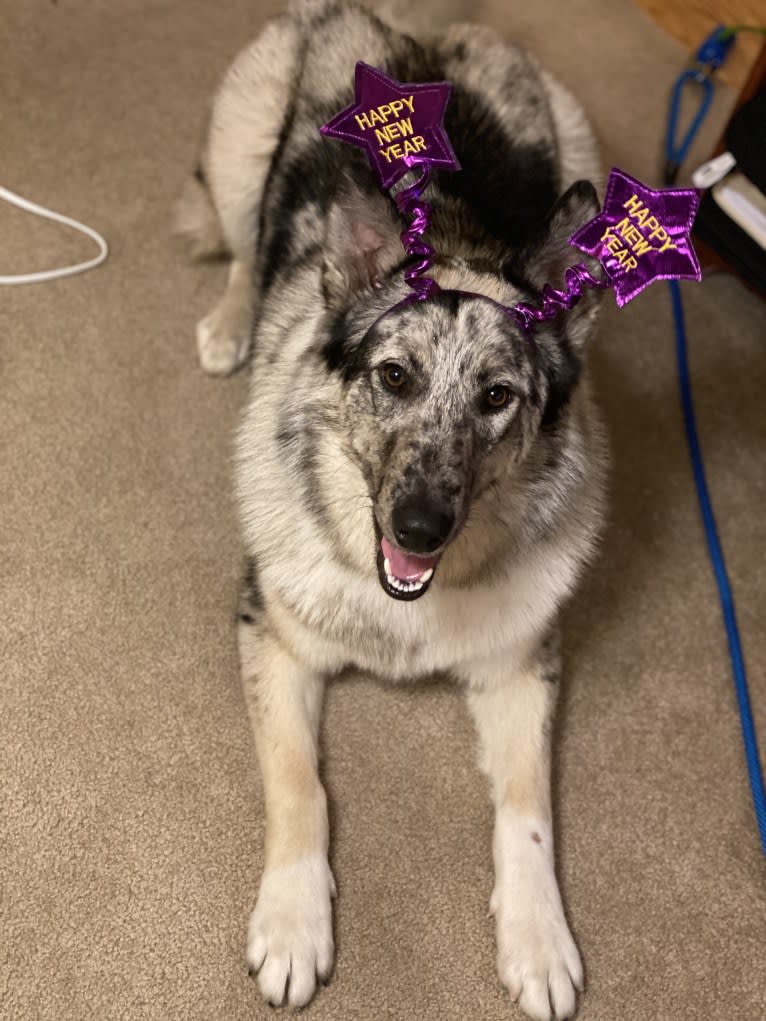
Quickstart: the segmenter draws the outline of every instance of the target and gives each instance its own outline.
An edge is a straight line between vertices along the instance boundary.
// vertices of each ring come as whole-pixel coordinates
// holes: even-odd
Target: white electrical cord
[[[108,255],[108,245],[104,238],[93,229],[71,218],[47,209],[28,200],[1,186],[0,187],[0,197],[24,210],[51,220],[65,224],[93,239],[98,245],[100,250],[98,255],[88,261],[50,270],[18,275],[0,275],[0,285],[35,283],[52,280],[84,272],[97,266],[104,262]]]

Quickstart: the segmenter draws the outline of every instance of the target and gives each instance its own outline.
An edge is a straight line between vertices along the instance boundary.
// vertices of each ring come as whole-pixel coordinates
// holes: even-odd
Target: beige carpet
[[[2,665],[0,1014],[4,1021],[238,1021],[268,1017],[243,964],[244,930],[260,873],[262,834],[260,789],[238,681],[233,621],[240,554],[227,465],[246,380],[210,381],[196,367],[192,328],[222,288],[222,268],[185,266],[168,237],[169,211],[185,170],[192,167],[203,104],[229,58],[255,32],[265,13],[259,0],[1,0],[0,13],[0,183],[99,227],[112,244],[109,263],[89,275],[43,285],[0,289],[0,661]],[[766,1016],[766,875],[752,815],[724,639],[691,480],[678,406],[668,296],[659,285],[621,313],[610,307],[594,357],[614,447],[612,515],[601,558],[566,614],[567,674],[560,717],[557,792],[560,871],[589,986],[580,1015],[588,1021],[755,1021]],[[317,1021],[492,1021],[518,1017],[495,978],[492,927],[486,912],[491,885],[489,804],[475,765],[469,722],[460,699],[447,690],[392,691],[353,681],[331,690],[324,732],[325,771],[332,802],[334,867],[338,878],[336,975],[305,1015]],[[738,606],[762,742],[766,744],[765,307],[730,278],[684,286],[702,435]],[[593,116],[608,160],[655,182],[667,91],[686,54],[625,0],[551,0],[514,4],[478,3],[473,12],[525,44],[580,95]],[[90,254],[86,240],[0,207],[0,272],[29,270]],[[698,152],[714,141],[732,97],[722,93]]]

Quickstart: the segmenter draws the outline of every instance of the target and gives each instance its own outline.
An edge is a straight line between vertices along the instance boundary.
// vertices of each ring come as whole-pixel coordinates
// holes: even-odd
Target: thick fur
[[[216,96],[199,175],[210,192],[206,237],[216,222],[232,260],[228,291],[197,331],[203,365],[220,373],[236,368],[252,343],[252,393],[237,440],[236,483],[248,563],[239,626],[243,680],[264,782],[267,818],[265,873],[250,928],[247,956],[267,1000],[303,1005],[332,967],[331,896],[326,803],[317,772],[317,735],[324,683],[352,667],[398,683],[443,671],[467,692],[497,812],[494,842],[498,970],[513,996],[532,1018],[571,1017],[583,970],[561,906],[553,865],[549,743],[558,676],[557,613],[594,549],[602,519],[606,453],[588,382],[585,350],[594,330],[598,298],[589,293],[571,313],[525,337],[492,303],[450,294],[379,317],[405,296],[399,216],[357,149],[319,136],[318,127],[352,100],[355,61],[364,60],[402,81],[450,80],[454,86],[445,124],[464,170],[437,176],[427,195],[435,210],[429,238],[439,255],[433,273],[442,288],[478,292],[506,304],[536,299],[545,281],[560,285],[566,266],[578,260],[566,238],[595,212],[596,150],[583,113],[571,96],[523,54],[480,27],[454,26],[420,44],[357,6],[318,2],[294,7],[237,57]],[[433,584],[416,602],[394,600],[381,586],[377,561],[381,535],[393,542],[393,511],[406,500],[430,500],[451,521]],[[380,371],[393,362],[406,368],[406,384],[394,394]],[[511,397],[500,410],[487,406],[487,390],[500,380]]]

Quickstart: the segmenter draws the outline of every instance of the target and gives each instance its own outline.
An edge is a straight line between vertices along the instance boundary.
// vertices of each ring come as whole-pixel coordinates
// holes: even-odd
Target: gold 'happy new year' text
[[[677,245],[673,242],[665,229],[635,194],[622,205],[628,212],[626,217],[617,225],[608,227],[601,238],[610,252],[615,256],[624,270],[628,271],[637,268],[639,258],[649,252],[663,253],[669,249],[676,249]],[[650,243],[655,239],[661,244],[657,248]]]
[[[392,100],[388,103],[379,105],[365,113],[355,115],[355,119],[363,131],[370,129],[374,131],[380,149],[380,153],[389,164],[394,159],[402,159],[406,156],[425,151],[427,147],[423,136],[414,134],[411,117],[400,117],[406,107],[410,114],[414,114],[414,95],[397,100]]]

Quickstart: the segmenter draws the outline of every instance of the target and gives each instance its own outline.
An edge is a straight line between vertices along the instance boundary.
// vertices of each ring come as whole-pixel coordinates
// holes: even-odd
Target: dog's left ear
[[[366,289],[375,289],[379,287],[386,273],[404,257],[400,236],[403,227],[392,201],[378,189],[368,192],[360,190],[355,184],[347,183],[328,212],[322,283],[326,301],[329,307],[341,307],[355,294]]]
[[[511,256],[503,268],[509,280],[525,280],[538,291],[548,282],[554,289],[564,289],[566,269],[579,263],[585,264],[592,273],[599,275],[600,263],[568,244],[570,236],[599,213],[600,206],[596,191],[591,182],[583,180],[574,183],[554,206],[540,232],[525,248]],[[582,346],[590,332],[600,301],[601,291],[586,290],[584,295],[571,311],[562,313],[566,318],[565,328],[571,343],[576,347]]]

